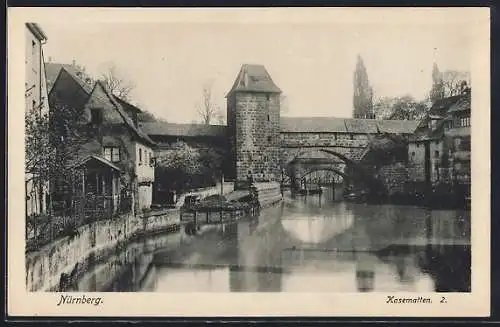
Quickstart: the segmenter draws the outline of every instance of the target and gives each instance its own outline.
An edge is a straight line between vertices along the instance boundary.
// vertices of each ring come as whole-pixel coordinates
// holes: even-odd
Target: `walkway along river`
[[[293,198],[286,192],[283,202],[275,206],[262,210],[259,217],[221,226],[203,227],[197,235],[188,235],[183,231],[155,236],[132,244],[118,253],[106,264],[96,267],[78,282],[78,291],[105,291],[126,292],[130,291],[179,292],[324,292],[408,291],[470,292],[470,211],[458,210],[434,210],[413,206],[359,204],[334,201],[332,193],[327,191],[320,195]]]

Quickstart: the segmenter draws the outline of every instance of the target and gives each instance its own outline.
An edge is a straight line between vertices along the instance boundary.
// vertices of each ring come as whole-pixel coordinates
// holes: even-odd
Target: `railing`
[[[131,197],[127,196],[114,196],[89,195],[85,196],[72,197],[61,201],[54,201],[52,204],[52,209],[49,214],[41,215],[33,215],[26,217],[25,235],[26,239],[26,251],[34,250],[55,240],[62,237],[76,235],[78,228],[86,224],[99,220],[111,219],[130,212],[132,207]]]

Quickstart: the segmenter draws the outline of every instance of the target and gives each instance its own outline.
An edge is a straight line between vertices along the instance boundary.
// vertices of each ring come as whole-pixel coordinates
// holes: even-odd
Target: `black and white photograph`
[[[488,271],[474,268],[479,259],[471,251],[489,239],[489,234],[474,234],[473,223],[489,227],[489,194],[489,150],[479,124],[489,124],[489,99],[478,99],[489,91],[489,77],[473,71],[480,57],[478,16],[488,23],[489,16],[454,12],[380,8],[356,16],[357,8],[343,14],[300,20],[300,8],[295,8],[295,16],[266,9],[259,17],[258,10],[234,9],[235,15],[213,15],[206,19],[124,19],[118,12],[107,21],[104,15],[77,15],[78,8],[56,14],[62,19],[51,19],[45,12],[17,24],[16,43],[24,45],[24,73],[15,78],[25,81],[25,109],[20,103],[15,110],[23,118],[24,132],[17,130],[15,151],[25,158],[9,164],[24,170],[24,181],[8,179],[16,184],[15,207],[25,214],[14,219],[24,226],[24,235],[16,235],[17,243],[24,239],[24,257],[8,258],[21,268],[16,274],[28,294],[52,294],[53,308],[70,311],[82,304],[94,311],[112,301],[106,296],[125,292],[128,300],[140,292],[172,298],[203,293],[207,300],[192,305],[209,307],[210,295],[278,294],[291,299],[308,294],[359,295],[358,312],[371,305],[361,297],[381,294],[375,304],[389,310],[399,303],[408,311],[421,310],[427,305],[444,310],[452,295],[477,293],[473,278],[489,281],[489,262],[481,263]],[[484,194],[483,202],[472,201],[474,187]],[[484,215],[471,214],[482,207]]]

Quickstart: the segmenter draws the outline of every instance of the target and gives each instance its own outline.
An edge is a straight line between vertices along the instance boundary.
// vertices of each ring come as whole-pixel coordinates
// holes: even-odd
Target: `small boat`
[[[344,195],[345,200],[350,201],[356,201],[354,202],[361,201],[365,201],[367,196],[367,192],[363,191],[359,192],[351,192]]]

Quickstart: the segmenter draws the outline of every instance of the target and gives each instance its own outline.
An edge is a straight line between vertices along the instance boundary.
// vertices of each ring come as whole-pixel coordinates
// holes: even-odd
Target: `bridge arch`
[[[338,152],[327,148],[318,148],[316,149],[302,149],[295,151],[293,156],[289,156],[285,167],[284,167],[291,180],[299,180],[306,176],[314,171],[327,170],[334,172],[342,176],[347,182],[356,182],[360,183],[373,192],[379,194],[384,193],[385,189],[380,181],[376,178],[360,163],[344,154]],[[326,153],[330,158],[334,157],[340,160],[331,160],[331,167],[321,166],[316,167],[311,167],[311,169],[306,169],[306,173],[301,174],[297,176],[294,168],[289,166],[299,159],[303,158],[307,163],[307,154],[314,153]],[[348,172],[338,170],[333,165],[343,163],[348,170]]]

